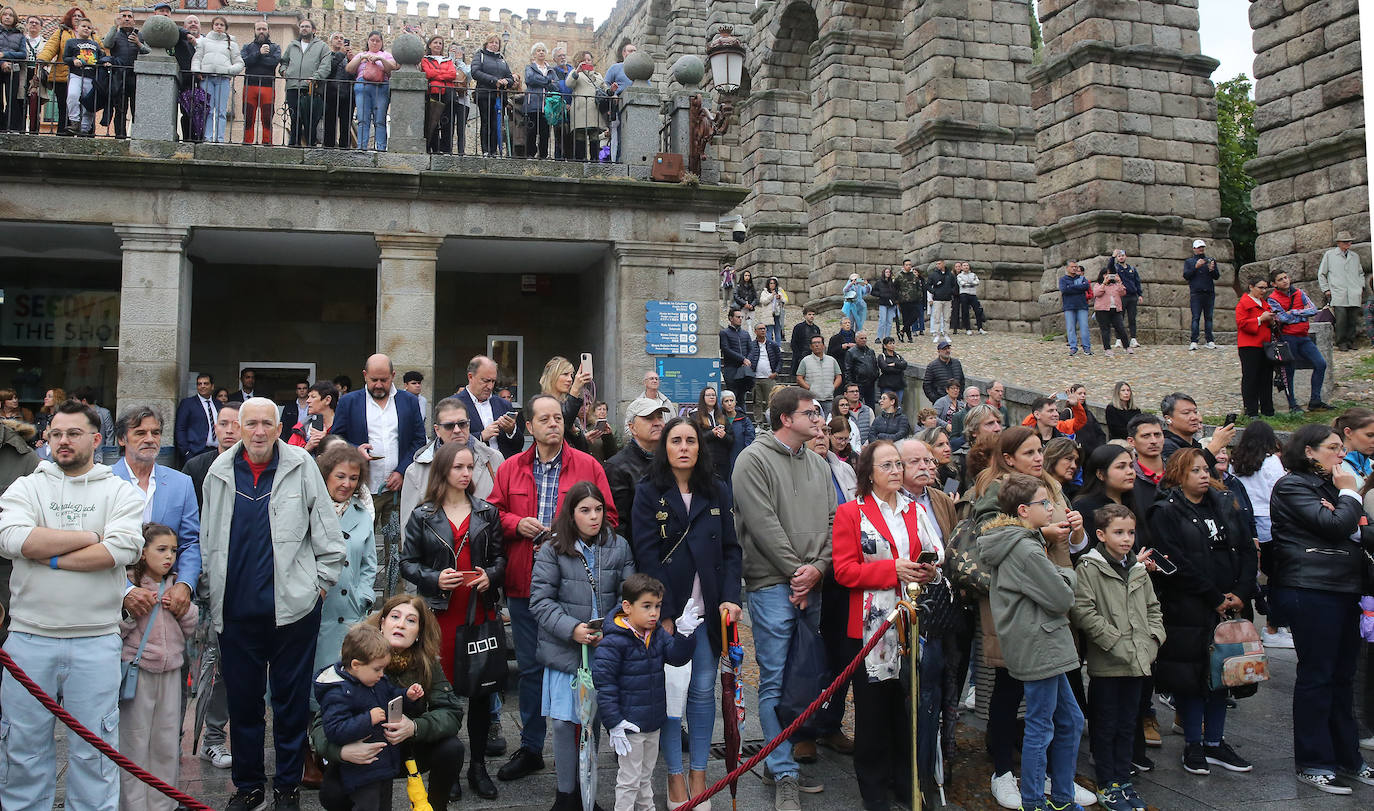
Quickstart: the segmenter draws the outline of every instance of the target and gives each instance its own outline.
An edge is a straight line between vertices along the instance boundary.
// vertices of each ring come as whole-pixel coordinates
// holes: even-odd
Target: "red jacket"
[[[1306,317],[1281,325],[1282,334],[1298,336],[1307,336],[1310,331],[1308,317],[1316,312],[1316,307],[1308,296],[1295,285],[1290,285],[1288,294],[1283,293],[1277,289],[1271,289],[1268,298],[1269,308],[1274,311],[1275,303],[1286,312],[1299,311],[1304,313]],[[1276,322],[1280,321],[1276,312]]]
[[[435,56],[427,55],[420,61],[420,67],[429,80],[429,93],[440,94],[447,90],[454,88],[457,78],[457,68],[453,60],[445,56]]]
[[[1271,340],[1272,332],[1268,323],[1260,323],[1258,319],[1263,313],[1270,312],[1266,303],[1256,301],[1252,296],[1247,293],[1240,296],[1235,312],[1237,331],[1237,347],[1261,348],[1265,341]]]
[[[533,460],[538,446],[532,445],[529,449],[504,461],[498,468],[489,502],[498,508],[504,537],[507,566],[503,586],[507,597],[529,598],[534,550],[532,540],[518,534],[517,527],[522,517],[537,517],[537,497],[533,475]],[[565,442],[562,451],[562,465],[559,478],[558,508],[562,507],[564,496],[579,481],[592,481],[601,492],[605,501],[605,520],[611,526],[618,526],[618,518],[608,482],[602,467],[593,457],[572,447]]]
[[[895,544],[876,500],[871,497],[846,502],[837,508],[833,525],[832,565],[836,581],[850,590],[847,635],[853,639],[863,639],[863,599],[865,590],[897,589],[899,584],[894,559],[865,563],[860,544],[860,509],[864,511],[871,523],[890,546],[893,557],[897,554]],[[910,547],[909,558],[914,562],[922,549],[918,533],[918,505],[911,503],[904,515]]]

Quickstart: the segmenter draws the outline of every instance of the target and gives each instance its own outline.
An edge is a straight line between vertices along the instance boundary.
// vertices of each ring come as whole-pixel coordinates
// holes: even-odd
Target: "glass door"
[[[510,399],[514,404],[520,404],[525,394],[522,389],[523,375],[523,336],[505,335],[489,335],[487,341],[487,354],[497,364],[498,372],[495,393],[499,394],[502,389],[509,389]]]

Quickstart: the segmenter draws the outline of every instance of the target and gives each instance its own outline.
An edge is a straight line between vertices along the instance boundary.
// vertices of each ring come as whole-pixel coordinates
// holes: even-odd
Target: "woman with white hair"
[[[543,159],[548,156],[550,125],[544,114],[545,94],[551,90],[557,93],[558,85],[558,76],[547,60],[547,46],[542,42],[536,42],[531,49],[531,61],[525,70],[525,81],[526,89],[524,105],[527,132],[526,147],[526,156]]]

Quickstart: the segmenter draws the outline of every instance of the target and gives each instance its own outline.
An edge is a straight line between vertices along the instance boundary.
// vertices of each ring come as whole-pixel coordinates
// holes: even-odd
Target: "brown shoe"
[[[312,789],[318,789],[322,782],[323,777],[320,759],[316,754],[313,749],[309,749],[306,754],[304,769],[300,785],[305,788]]]
[[[830,749],[840,754],[848,755],[852,755],[854,750],[854,744],[852,739],[841,731],[829,735],[818,739],[817,743]]]
[[[1143,720],[1144,736],[1145,742],[1148,747],[1162,747],[1162,740],[1157,720],[1154,716],[1145,716]]]
[[[794,760],[800,763],[815,763],[817,759],[817,748],[816,741],[812,740],[807,740],[794,743],[792,749],[792,755]]]

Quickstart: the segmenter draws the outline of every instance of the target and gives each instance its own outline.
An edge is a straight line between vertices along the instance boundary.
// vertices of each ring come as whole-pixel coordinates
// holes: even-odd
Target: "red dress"
[[[449,608],[436,612],[441,637],[440,660],[446,676],[452,681],[455,649],[455,636],[458,629],[466,624],[469,600],[476,592],[472,587],[461,587],[450,592]],[[473,571],[470,543],[462,543],[469,530],[470,517],[464,519],[461,526],[455,526],[450,519],[449,523],[456,546],[461,546],[454,568],[460,571]],[[487,610],[488,600],[484,598],[478,601],[474,621],[479,624],[486,621],[489,615]]]

